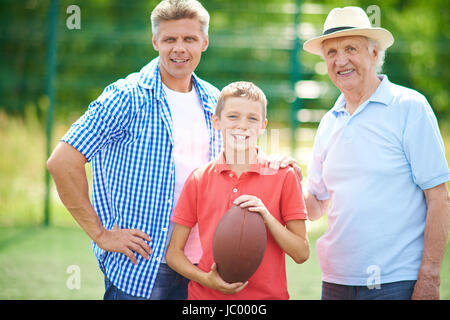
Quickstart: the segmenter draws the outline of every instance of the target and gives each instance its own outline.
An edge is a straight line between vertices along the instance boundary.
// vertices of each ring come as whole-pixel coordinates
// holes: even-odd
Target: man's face
[[[200,62],[201,53],[207,49],[208,43],[208,36],[202,34],[200,22],[196,19],[182,19],[178,20],[161,21],[157,36],[153,35],[152,42],[155,50],[159,52],[160,60],[160,71],[163,82],[170,88],[175,89],[172,84],[181,81],[190,79],[192,74]]]
[[[357,36],[350,36],[346,37],[341,37],[325,40],[322,44],[322,48],[323,56],[327,65],[329,77],[338,88],[342,91],[346,91],[356,89],[364,89],[365,86],[373,76],[376,76],[375,66],[377,58],[378,52],[370,53],[367,48],[369,43],[367,37]]]

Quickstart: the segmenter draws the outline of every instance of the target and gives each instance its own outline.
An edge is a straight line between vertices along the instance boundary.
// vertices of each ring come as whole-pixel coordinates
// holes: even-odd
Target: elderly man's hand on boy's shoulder
[[[300,167],[295,159],[289,156],[285,155],[278,155],[274,154],[272,155],[267,155],[267,160],[271,169],[277,170],[280,168],[284,168],[288,166],[292,166],[295,170],[300,179],[300,182],[303,178],[302,171]]]

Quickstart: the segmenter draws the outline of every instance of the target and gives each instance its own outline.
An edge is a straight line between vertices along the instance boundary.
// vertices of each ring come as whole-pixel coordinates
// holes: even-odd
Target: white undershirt
[[[204,113],[200,98],[193,86],[191,91],[186,93],[175,91],[168,88],[163,84],[166,97],[172,116],[174,145],[173,150],[173,154],[175,166],[175,180],[174,203],[173,207],[175,208],[185,182],[191,172],[195,169],[208,162],[209,158],[209,136]],[[192,229],[188,240],[185,247],[185,253],[188,259],[193,263],[198,263],[201,257],[202,252],[199,238],[197,224]],[[168,239],[170,239],[173,229],[173,224],[171,221],[169,230]],[[166,262],[164,257],[162,262]],[[169,242],[168,240],[166,248]]]

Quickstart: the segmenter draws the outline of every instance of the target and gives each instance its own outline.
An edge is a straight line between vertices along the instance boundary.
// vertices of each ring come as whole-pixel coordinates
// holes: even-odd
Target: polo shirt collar
[[[267,155],[265,155],[257,146],[257,159],[256,163],[251,165],[251,168],[247,171],[245,172],[252,172],[260,174],[267,174],[267,170],[271,170],[276,171],[268,167]],[[232,171],[226,162],[224,151],[223,149],[215,161],[214,168],[214,170],[220,173],[227,171]]]
[[[138,85],[146,89],[153,90],[155,93],[155,99],[162,101],[165,97],[161,77],[159,70],[159,57],[156,57],[139,71]],[[192,76],[193,84],[197,91],[204,107],[208,112],[214,113],[215,105],[215,101],[213,101],[211,96],[208,94],[208,90],[199,78],[193,72]]]
[[[378,77],[382,80],[380,84],[377,89],[369,99],[372,102],[376,102],[389,106],[392,101],[394,97],[393,91],[393,87],[387,76],[388,75],[381,75]]]
[[[386,106],[389,106],[393,98],[394,98],[392,84],[388,79],[387,75],[379,75],[381,82],[376,90],[368,100],[368,102],[373,102],[380,103]],[[345,98],[342,93],[338,98],[331,110],[333,114],[337,117],[340,112],[344,112],[346,103]]]

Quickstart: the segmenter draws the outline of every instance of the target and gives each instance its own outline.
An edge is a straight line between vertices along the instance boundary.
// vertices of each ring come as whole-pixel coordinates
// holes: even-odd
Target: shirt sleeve
[[[99,97],[89,105],[88,110],[73,124],[65,135],[60,140],[71,145],[85,156],[89,162],[90,162],[97,152],[109,143],[117,140],[125,135],[125,128],[131,117],[131,102],[130,95],[126,90],[122,89],[116,83],[107,87]]]
[[[197,222],[197,196],[198,198],[197,185],[195,171],[193,171],[187,179],[184,185],[179,198],[172,215],[172,221],[179,224],[192,228]]]
[[[448,165],[445,156],[445,149],[436,118],[428,102],[425,97],[421,96],[420,106],[415,107],[408,118],[405,126],[403,138],[403,146],[406,157],[410,164],[413,181],[423,190],[431,188],[450,180]]]
[[[306,220],[307,218],[306,206],[304,201],[302,189],[300,179],[293,168],[289,168],[285,178],[281,195],[281,215],[284,221],[286,222],[290,220]]]

